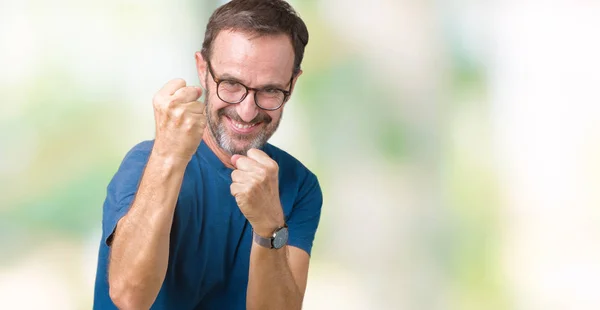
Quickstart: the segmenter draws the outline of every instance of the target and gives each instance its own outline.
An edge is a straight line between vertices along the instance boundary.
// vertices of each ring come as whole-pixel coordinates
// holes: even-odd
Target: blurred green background
[[[291,0],[309,27],[310,37],[300,79],[280,127],[271,142],[299,158],[319,177],[325,198],[321,224],[315,242],[304,309],[600,309],[600,75],[599,2],[476,1]],[[101,210],[106,187],[125,153],[139,141],[153,138],[152,96],[166,81],[179,76],[198,86],[193,55],[200,48],[208,16],[224,1],[54,0],[0,0],[0,281],[0,309],[90,309],[101,226]]]

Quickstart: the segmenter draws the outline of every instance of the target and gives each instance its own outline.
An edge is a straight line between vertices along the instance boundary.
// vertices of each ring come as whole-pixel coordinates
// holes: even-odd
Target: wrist
[[[253,235],[253,239],[254,243],[262,247],[269,249],[280,249],[286,245],[287,245],[289,236],[289,232],[288,228],[286,224],[282,225],[284,226],[279,227],[272,232],[269,236],[262,236],[254,230]]]
[[[280,221],[275,221],[269,224],[253,225],[253,231],[260,236],[264,238],[269,238],[273,237],[274,232],[278,229],[285,226],[285,222],[282,218]]]
[[[163,178],[182,177],[185,172],[188,163],[179,158],[170,156],[162,156],[152,152],[148,160],[147,169],[152,169],[156,173],[156,177]]]
[[[150,155],[150,161],[163,167],[167,169],[185,169],[191,158],[185,158],[181,156],[174,155],[171,153],[161,151],[157,149],[153,149]]]

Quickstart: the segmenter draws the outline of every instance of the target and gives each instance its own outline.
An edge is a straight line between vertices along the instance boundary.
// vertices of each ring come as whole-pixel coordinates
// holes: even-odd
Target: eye
[[[269,98],[276,98],[278,99],[283,97],[284,95],[282,91],[276,88],[266,88],[261,91],[261,92],[264,97]]]
[[[234,86],[238,85],[238,83],[234,81],[228,80],[223,80],[222,82],[223,86],[230,87],[236,87]]]
[[[280,90],[275,88],[267,88],[263,90],[265,93],[270,94],[276,94],[280,92]]]
[[[237,82],[229,80],[223,80],[220,84],[219,86],[221,90],[224,90],[230,92],[236,92],[240,91],[244,89],[242,85]]]

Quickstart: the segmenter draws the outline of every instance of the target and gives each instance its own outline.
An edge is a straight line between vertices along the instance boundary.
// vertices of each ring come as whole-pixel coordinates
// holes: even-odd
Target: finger
[[[183,122],[187,127],[185,128],[193,128],[204,129],[206,125],[206,118],[202,116],[204,115],[198,114],[188,114],[189,117],[185,117],[184,121]]]
[[[174,101],[180,103],[185,103],[195,101],[200,97],[201,93],[200,87],[188,86],[187,87],[183,87],[177,90],[173,95]]]
[[[249,172],[244,171],[237,169],[231,173],[232,182],[237,183],[243,184],[247,184],[251,182],[252,178]]]
[[[182,104],[185,110],[191,113],[196,114],[204,114],[205,112],[205,104],[199,101],[191,101],[193,102],[184,103]]]
[[[231,158],[231,162],[234,167],[237,167],[236,162],[237,164],[237,160],[241,157],[242,157],[242,155],[236,154],[234,154]]]
[[[186,81],[180,78],[178,78],[176,79],[171,80],[164,85],[159,92],[161,94],[166,96],[170,96],[174,94],[177,90],[186,86]]]
[[[236,163],[235,167],[240,170],[248,172],[259,171],[261,167],[261,163],[260,165],[257,161],[246,156],[241,156],[240,154],[240,157],[236,159]]]
[[[243,184],[234,182],[230,186],[230,191],[231,195],[235,197],[241,193],[244,192],[245,188],[245,184],[244,186]]]
[[[247,151],[247,156],[252,159],[266,167],[270,167],[271,166],[276,165],[275,161],[271,158],[264,152],[261,150],[255,148],[251,148],[251,149]]]

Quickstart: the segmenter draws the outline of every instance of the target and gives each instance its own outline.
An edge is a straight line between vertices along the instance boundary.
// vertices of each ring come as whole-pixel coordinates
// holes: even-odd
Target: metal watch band
[[[255,242],[261,246],[271,249],[273,246],[272,242],[273,238],[265,238],[259,235],[255,232],[253,230],[253,238],[254,242]]]

